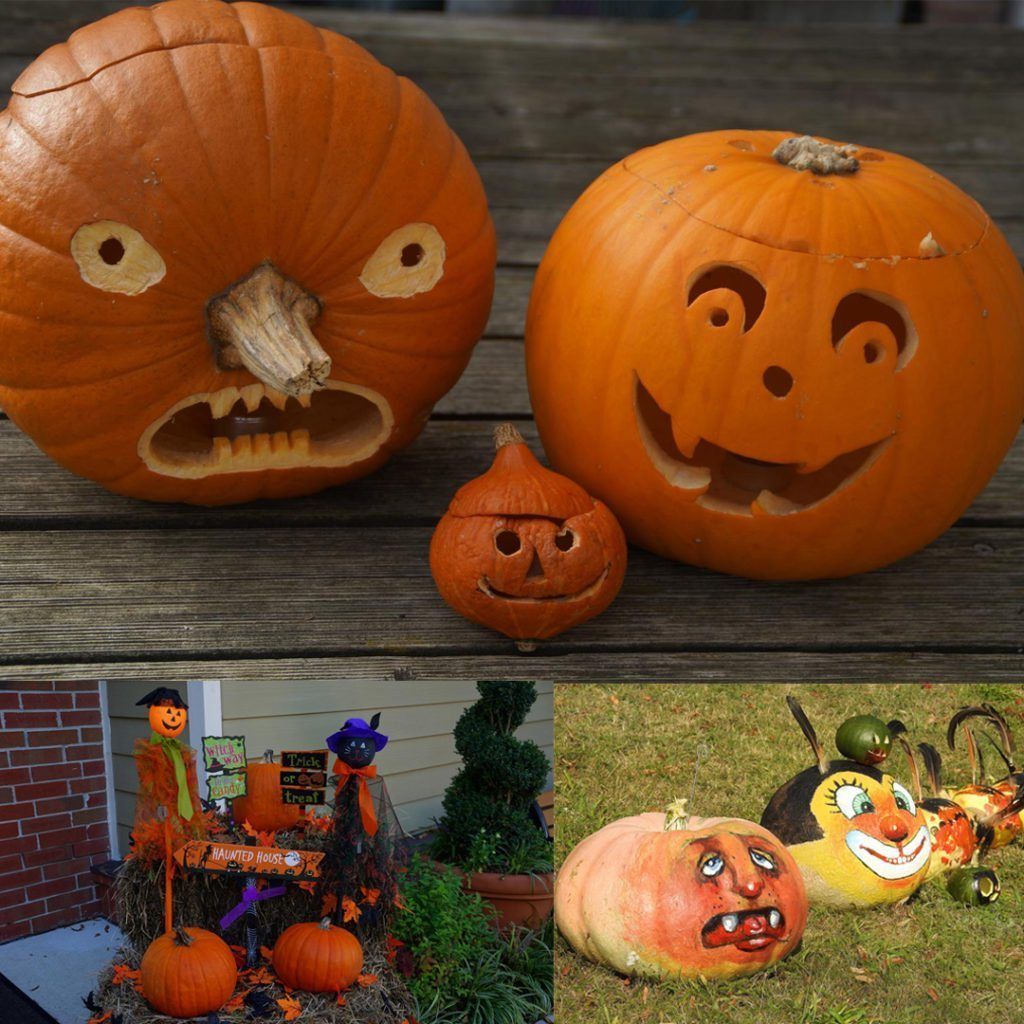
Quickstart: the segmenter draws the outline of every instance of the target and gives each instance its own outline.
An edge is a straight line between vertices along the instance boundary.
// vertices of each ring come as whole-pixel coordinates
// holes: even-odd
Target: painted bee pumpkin
[[[752,822],[737,819],[688,817],[672,806],[667,814],[647,813],[615,821],[583,840],[569,855],[560,869],[555,892],[555,920],[562,934],[583,956],[625,974],[665,978],[708,979],[736,978],[767,969],[796,950],[807,920],[808,906],[800,871],[791,855],[771,833]]]
[[[594,182],[563,219],[541,263],[531,298],[526,333],[529,386],[540,435],[552,464],[611,506],[632,542],[666,557],[754,578],[835,577],[883,566],[927,544],[956,520],[991,477],[1024,418],[1024,275],[1005,239],[976,202],[928,168],[899,155],[766,131],[716,131],[667,141],[627,156]]]
[[[265,4],[176,1],[124,10],[76,32],[67,43],[49,49],[18,78],[0,128],[0,402],[13,421],[61,465],[124,495],[213,505],[308,493],[367,474],[419,434],[434,403],[457,381],[486,322],[492,293],[496,242],[480,180],[463,147],[425,94],[350,41]]]

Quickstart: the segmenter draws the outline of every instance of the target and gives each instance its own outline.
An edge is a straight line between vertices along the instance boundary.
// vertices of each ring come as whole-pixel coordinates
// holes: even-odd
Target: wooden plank
[[[443,513],[458,486],[484,470],[491,461],[493,422],[432,420],[414,444],[369,478],[306,498],[206,509],[192,506],[148,503],[111,494],[96,484],[74,476],[43,456],[9,421],[0,421],[0,478],[6,482],[0,492],[0,530],[107,529],[297,529],[327,526],[408,525],[432,526]],[[1024,528],[1024,506],[1019,499],[1024,487],[1024,435],[1022,431],[1001,468],[958,525]],[[533,423],[517,418],[517,424],[534,451],[543,454]]]
[[[301,530],[80,531],[0,534],[0,583],[8,603],[0,634],[0,664],[65,663],[75,660],[184,659],[201,650],[209,659],[363,655],[508,654],[511,642],[447,612],[433,585],[426,560],[430,528],[375,528]],[[887,569],[852,579],[805,585],[758,583],[695,570],[634,550],[621,596],[605,615],[540,646],[544,653],[746,650],[1020,652],[1024,607],[1024,531],[964,528],[949,531],[926,550]]]

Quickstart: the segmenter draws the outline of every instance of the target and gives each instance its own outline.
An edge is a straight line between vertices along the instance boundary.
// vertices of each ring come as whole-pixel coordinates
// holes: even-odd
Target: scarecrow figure
[[[136,703],[148,707],[148,720],[152,731],[148,740],[137,739],[134,749],[134,757],[140,785],[132,835],[133,855],[149,862],[163,860],[165,873],[165,931],[172,931],[171,884],[174,850],[188,840],[205,837],[197,782],[195,753],[178,739],[186,727],[188,707],[176,689],[157,687]]]
[[[388,737],[377,730],[381,715],[377,712],[368,723],[363,718],[349,718],[337,732],[327,738],[327,747],[338,757],[332,768],[335,791],[333,822],[333,848],[328,857],[337,906],[338,923],[352,923],[360,937],[386,926],[397,891],[397,842],[403,833],[395,818],[382,778],[378,778],[374,757],[387,745]]]

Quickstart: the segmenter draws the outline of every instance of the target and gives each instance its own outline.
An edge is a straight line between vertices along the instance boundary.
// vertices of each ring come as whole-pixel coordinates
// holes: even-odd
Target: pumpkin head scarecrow
[[[754,578],[840,577],[887,564],[931,542],[963,512],[995,471],[1024,417],[1024,275],[1005,239],[976,202],[928,168],[896,154],[771,131],[717,131],[671,140],[628,156],[595,181],[562,221],[537,272],[526,328],[529,386],[540,435],[552,464],[611,506],[631,541],[670,558]]]
[[[9,108],[0,117],[0,402],[13,420],[59,463],[122,494],[211,505],[307,493],[367,474],[418,435],[434,403],[456,382],[485,323],[492,294],[495,240],[481,183],[465,151],[427,96],[349,40],[262,4],[176,1],[124,10],[76,32],[67,43],[49,49],[16,80]]]
[[[594,961],[625,974],[664,978],[721,979],[740,977],[771,967],[798,948],[809,910],[800,871],[791,855],[774,835],[752,822],[726,818],[703,819],[686,815],[682,801],[675,802],[665,814],[647,813],[615,821],[580,842],[561,867],[555,897],[555,917],[558,928],[578,952]]]
[[[496,457],[487,472],[461,487],[435,530],[430,547],[431,571],[442,598],[460,615],[517,639],[541,639],[554,636],[603,612],[618,593],[626,571],[626,541],[612,513],[572,481],[541,466],[512,424],[501,424],[495,431]]]
[[[789,706],[811,744],[817,763],[786,782],[772,797],[760,822],[784,842],[801,869],[810,902],[843,907],[854,907],[901,902],[914,893],[925,880],[931,858],[931,838],[926,820],[910,792],[896,778],[873,767],[848,760],[828,761],[810,723],[795,700],[788,697]]]

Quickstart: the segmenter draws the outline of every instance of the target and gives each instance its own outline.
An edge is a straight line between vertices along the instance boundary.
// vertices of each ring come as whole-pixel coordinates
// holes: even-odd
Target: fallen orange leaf
[[[364,898],[364,902],[370,906],[375,906],[380,896],[380,890],[378,889],[360,886]]]
[[[285,1020],[290,1021],[299,1018],[302,1012],[302,1007],[298,1000],[292,997],[286,997],[276,1001],[277,1003],[285,1013]]]
[[[377,975],[373,974],[359,974],[356,980],[359,987],[368,987],[376,983],[378,979]]]

